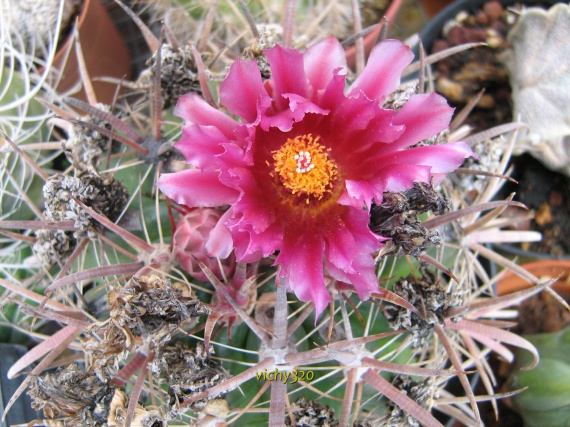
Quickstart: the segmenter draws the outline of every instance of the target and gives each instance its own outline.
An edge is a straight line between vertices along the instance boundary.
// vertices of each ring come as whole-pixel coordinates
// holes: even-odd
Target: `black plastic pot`
[[[20,345],[0,343],[0,415],[4,415],[4,409],[9,400],[25,378],[25,374],[10,380],[7,377],[7,373],[10,367],[21,357],[27,352],[26,347]],[[35,419],[40,419],[42,414],[32,409],[30,397],[25,392],[15,403],[7,414],[5,422],[0,421],[0,427],[7,427],[11,425],[27,423]]]
[[[570,260],[570,255],[557,255],[547,254],[539,252],[534,251],[524,250],[521,248],[514,245],[506,244],[492,244],[491,246],[495,251],[504,253],[505,254],[512,258],[516,257],[528,259],[539,260]]]
[[[420,38],[427,53],[429,53],[432,45],[436,39],[440,38],[444,25],[455,17],[459,13],[463,11],[473,14],[481,10],[482,6],[491,0],[457,0],[444,9],[437,15],[433,19],[429,21],[420,34]],[[511,6],[515,4],[522,4],[528,7],[540,5],[548,7],[560,2],[560,0],[545,0],[541,1],[533,0],[498,0],[504,7]]]

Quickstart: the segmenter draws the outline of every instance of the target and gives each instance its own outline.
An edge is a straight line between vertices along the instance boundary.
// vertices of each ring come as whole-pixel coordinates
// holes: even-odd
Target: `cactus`
[[[367,129],[385,125],[392,142],[405,133],[403,123],[392,122],[393,115],[419,114],[420,130],[410,130],[400,144],[414,147],[389,154],[414,157],[399,172],[414,170],[409,180],[387,172],[384,190],[356,209],[352,200],[330,212],[344,222],[337,237],[326,236],[330,259],[323,274],[322,249],[310,264],[302,256],[315,254],[305,247],[285,248],[277,238],[236,244],[242,234],[259,232],[231,225],[241,221],[224,206],[238,198],[236,188],[220,190],[220,183],[201,182],[222,193],[205,193],[200,186],[187,188],[189,197],[171,192],[163,176],[197,176],[197,169],[187,169],[186,160],[196,163],[211,177],[208,161],[251,162],[229,136],[258,125],[256,110],[246,111],[242,100],[225,96],[249,90],[235,75],[251,73],[259,91],[274,84],[273,75],[290,71],[274,67],[280,55],[305,55],[321,35],[309,27],[304,38],[295,33],[295,1],[285,1],[281,36],[268,31],[278,20],[263,1],[259,10],[213,1],[211,10],[192,10],[184,18],[203,28],[196,40],[181,40],[167,25],[160,40],[142,24],[152,55],[147,72],[136,82],[116,82],[125,93],[114,106],[57,97],[44,102],[55,114],[67,166],[56,172],[47,166],[41,145],[35,155],[15,157],[43,180],[44,203],[20,196],[34,214],[12,220],[3,202],[1,226],[10,243],[18,239],[19,255],[28,254],[27,274],[13,273],[3,257],[0,284],[18,305],[16,318],[39,343],[8,372],[11,378],[38,360],[24,382],[37,407],[44,409],[45,422],[90,425],[263,425],[441,425],[431,410],[480,422],[468,371],[476,368],[489,394],[494,394],[484,357],[492,350],[509,358],[508,343],[537,355],[532,344],[503,329],[506,322],[484,318],[548,286],[480,243],[511,238],[501,215],[506,206],[522,206],[513,200],[489,201],[502,182],[516,133],[507,141],[490,131],[506,147],[502,162],[493,165],[474,202],[450,173],[472,152],[456,130],[441,132],[449,123],[450,113],[444,101],[432,94],[423,94],[423,80],[385,97],[377,92],[370,70],[346,75],[361,94],[348,99],[376,120]],[[355,165],[341,162],[315,138],[292,135],[282,147],[302,148],[290,171],[289,152],[280,148],[266,154],[275,161],[275,181],[300,194],[299,204],[325,209],[329,194],[340,197],[339,178]],[[490,279],[480,263],[484,257],[523,274],[538,286],[508,297],[493,298]],[[242,113],[244,127],[232,127],[219,147],[200,147],[200,133],[217,139],[233,120],[228,113]],[[385,53],[398,52],[412,60],[405,46],[390,40],[373,51],[369,64]],[[463,399],[450,398],[444,384],[457,375],[466,393]],[[295,180],[289,175],[309,173],[320,166],[327,182]],[[322,2],[301,2],[300,8],[318,7],[323,22],[337,22]],[[240,44],[225,50],[218,44],[228,34],[242,33]],[[393,93],[406,64],[402,59],[385,90]],[[341,61],[345,52],[334,38],[322,40]],[[303,115],[323,114],[326,105],[302,105]],[[54,322],[65,325],[52,336],[42,334],[40,327]],[[178,99],[176,114],[184,110],[191,128],[172,115],[172,104]],[[207,208],[193,197],[193,191],[218,202]],[[15,153],[24,140],[3,133]],[[311,51],[326,69],[328,52]],[[331,67],[331,81],[338,83],[344,75]],[[270,111],[264,118],[287,130]],[[347,124],[361,132],[358,114]],[[43,371],[59,362],[66,365],[49,374]],[[81,366],[65,360],[71,350]],[[430,167],[441,187],[432,186]],[[516,239],[531,239],[537,236],[521,233]],[[338,2],[338,7],[350,10],[349,2]],[[222,183],[234,180],[233,168]],[[426,115],[438,116],[432,127]],[[220,99],[234,102],[220,107]],[[271,194],[256,194],[260,201]]]
[[[568,348],[570,344],[570,328],[566,327],[562,331],[524,336],[527,340],[535,345],[541,357],[540,363],[535,369],[530,371],[522,369],[527,361],[526,353],[517,354],[515,367],[508,381],[508,387],[512,390],[528,387],[527,391],[512,398],[513,406],[522,416],[526,424],[533,426],[543,425],[562,426],[568,423],[570,419],[570,408],[566,397],[569,391],[570,367],[570,359],[568,355]]]

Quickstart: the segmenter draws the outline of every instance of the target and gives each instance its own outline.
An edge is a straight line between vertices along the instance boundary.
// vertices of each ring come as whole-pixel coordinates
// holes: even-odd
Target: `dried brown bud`
[[[139,278],[132,278],[126,286],[121,289],[111,291],[108,295],[109,304],[111,308],[110,317],[105,321],[92,324],[85,332],[87,338],[82,341],[83,348],[90,353],[97,368],[98,375],[105,378],[107,366],[117,366],[119,357],[128,351],[133,352],[146,340],[152,352],[156,354],[161,353],[162,349],[170,340],[170,334],[188,319],[210,314],[211,310],[194,297],[189,291],[185,292],[168,281],[155,276],[144,276]]]
[[[338,420],[334,419],[335,411],[331,408],[323,403],[303,398],[301,398],[293,403],[289,411],[295,419],[295,423],[292,423],[289,414],[285,418],[285,425],[290,426],[295,425],[299,427],[314,427],[312,426],[332,427],[338,425]]]
[[[106,426],[111,427],[126,427],[125,423],[127,412],[127,397],[123,391],[116,389],[113,396],[110,406],[109,414]],[[132,427],[164,427],[167,425],[165,419],[158,409],[152,407],[144,408],[137,404],[134,417],[130,425]]]
[[[50,177],[44,185],[43,190],[45,201],[45,214],[47,219],[55,221],[68,220],[75,220],[75,226],[81,230],[75,232],[74,237],[80,238],[87,234],[91,239],[95,237],[94,231],[100,231],[103,227],[80,207],[72,198],[73,196],[97,212],[114,221],[122,211],[128,199],[128,193],[123,184],[110,176],[99,176],[96,172],[86,171],[75,177],[56,174]]]
[[[123,319],[123,323],[137,335],[144,335],[138,320],[142,321],[147,333],[151,333],[167,324],[176,327],[185,320],[190,318],[209,314],[210,310],[198,300],[189,294],[184,294],[181,289],[174,288],[168,280],[164,280],[157,276],[133,277],[125,287],[115,294],[115,305],[111,313],[111,317],[119,317]]]
[[[160,55],[161,60],[160,67],[160,79],[163,108],[168,108],[176,103],[180,96],[192,92],[201,93],[200,85],[196,66],[191,49],[190,45],[184,45],[175,51],[170,44],[162,44]],[[148,71],[142,74],[139,82],[144,85],[151,85],[157,70],[157,54],[155,53],[147,62]]]
[[[75,124],[70,127],[68,138],[62,141],[62,147],[67,158],[76,170],[81,171],[89,170],[96,171],[97,162],[100,156],[109,145],[109,138],[97,131],[79,124]],[[106,121],[90,116],[84,116],[78,121],[104,128],[109,126]],[[107,113],[111,112],[109,106],[102,104],[95,104],[95,108]]]
[[[386,318],[393,330],[406,329],[413,335],[413,343],[415,347],[426,345],[426,340],[430,335],[434,325],[443,325],[446,313],[449,308],[459,306],[462,301],[462,294],[453,290],[450,290],[448,284],[440,281],[436,274],[421,264],[419,276],[410,275],[404,279],[399,280],[394,284],[393,292],[400,296],[417,308],[421,314],[416,314],[405,308],[394,305],[387,306],[385,310]]]
[[[423,183],[414,183],[414,187],[403,193],[384,193],[383,202],[379,205],[373,205],[371,212],[370,229],[377,234],[391,239],[382,250],[381,255],[395,255],[400,256],[404,255],[419,256],[428,248],[441,243],[441,237],[437,231],[429,231],[423,227],[418,217],[424,212],[432,211],[436,214],[447,212],[449,204],[447,200],[435,192],[431,186]]]
[[[33,401],[32,406],[36,409],[42,409],[46,418],[52,420],[56,419],[64,426],[74,426],[97,427],[103,425],[107,420],[114,392],[114,388],[104,383],[92,372],[84,373],[75,363],[66,367],[58,368],[55,372],[46,374],[40,377],[31,376],[31,384],[28,393]]]
[[[67,231],[51,229],[41,229],[36,231],[36,241],[33,245],[34,252],[42,265],[49,266],[59,263],[64,264],[75,248],[77,243],[72,231]]]
[[[195,349],[186,348],[182,343],[178,342],[175,347],[166,348],[160,357],[155,358],[150,367],[157,381],[168,385],[171,398],[170,405],[174,406],[214,386],[227,378],[227,374],[220,368],[219,364],[209,357],[202,343],[198,343]],[[221,396],[217,395],[200,400],[191,404],[192,410],[199,411],[204,409],[209,401]]]
[[[430,402],[433,401],[435,384],[434,377],[429,377],[419,381],[412,380],[410,376],[400,375],[393,381],[392,385],[399,389],[401,393],[406,395],[416,403],[426,409],[429,409]],[[387,404],[389,411],[389,419],[387,425],[415,427],[419,427],[422,425],[406,411],[402,410],[399,406],[390,401]]]

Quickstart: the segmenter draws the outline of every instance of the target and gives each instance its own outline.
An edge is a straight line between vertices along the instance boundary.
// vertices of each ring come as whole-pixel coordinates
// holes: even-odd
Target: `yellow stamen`
[[[337,166],[329,157],[330,150],[319,143],[320,137],[313,138],[311,134],[305,134],[289,140],[278,150],[273,151],[274,169],[279,175],[282,185],[293,193],[302,196],[309,196],[320,200],[326,193],[330,193],[334,181],[337,175]],[[306,197],[306,204],[310,202],[310,197]]]

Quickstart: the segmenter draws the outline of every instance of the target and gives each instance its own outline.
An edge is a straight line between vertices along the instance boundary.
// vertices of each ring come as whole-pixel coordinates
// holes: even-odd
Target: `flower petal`
[[[192,124],[183,128],[181,139],[174,145],[184,156],[189,164],[200,168],[209,169],[217,168],[218,164],[217,156],[224,152],[224,147],[221,145],[229,140],[217,127]]]
[[[333,121],[339,124],[338,128],[343,131],[344,134],[365,129],[378,111],[378,107],[375,108],[375,103],[361,94],[357,97],[351,98],[344,98],[342,102],[338,102],[333,111],[331,118]]]
[[[237,198],[239,193],[235,190],[220,183],[217,172],[204,172],[198,169],[192,169],[170,174],[162,174],[156,184],[164,194],[178,203],[191,207],[215,207],[233,203]]]
[[[270,127],[276,127],[283,132],[287,132],[291,130],[294,124],[294,123],[302,121],[306,114],[311,113],[325,115],[329,113],[329,111],[320,107],[305,97],[290,93],[283,94],[283,98],[290,100],[288,108],[273,116],[265,115],[260,119],[260,126],[263,130],[268,131]]]
[[[345,184],[346,190],[339,200],[339,203],[357,208],[364,206],[370,208],[372,201],[378,204],[382,202],[384,191],[399,192],[412,188],[414,182],[422,182],[429,183],[432,176],[429,166],[401,163],[382,166],[384,163],[375,163],[377,169],[374,177],[365,181],[347,180]]]
[[[347,66],[345,52],[341,45],[335,37],[330,36],[308,48],[304,55],[304,69],[309,83],[313,89],[313,95],[312,99],[316,102],[315,96],[318,92],[326,88],[333,76],[335,72],[343,74],[346,74]]]
[[[406,66],[410,64],[414,56],[409,47],[397,40],[388,39],[380,43],[373,48],[365,68],[361,74],[351,86],[349,90],[349,96],[355,96],[362,91],[369,99],[376,100],[382,100],[396,89],[400,84],[400,79],[402,72]]]
[[[384,109],[376,107],[374,110],[374,117],[368,122],[367,127],[354,134],[354,139],[359,141],[358,146],[354,149],[362,152],[372,150],[375,152],[380,147],[386,143],[391,143],[401,137],[404,131],[404,126],[394,124],[393,120],[394,114],[393,110]]]
[[[232,234],[235,244],[236,257],[241,262],[255,262],[276,252],[281,247],[283,240],[283,233],[279,224],[272,224],[262,232],[255,233],[249,225],[232,227]]]
[[[359,273],[354,267],[355,255],[364,255],[370,259],[371,266],[373,262],[371,254],[380,248],[380,244],[378,240],[369,228],[369,216],[368,212],[361,209],[353,208],[344,208],[340,218],[334,224],[336,226],[325,235],[326,244],[327,261],[333,264],[346,273]]]
[[[187,124],[195,124],[207,126],[215,126],[229,139],[232,137],[234,129],[238,126],[237,122],[221,111],[211,106],[198,95],[194,92],[180,97],[174,109],[174,114],[179,117],[183,118]]]
[[[473,152],[469,145],[463,141],[458,142],[429,146],[423,146],[400,151],[386,156],[382,156],[380,160],[388,165],[402,165],[402,170],[410,165],[424,166],[429,167],[432,174],[447,173],[453,172],[456,168],[460,166],[466,158],[472,156]]]
[[[369,230],[369,214],[361,209],[355,208],[347,208],[334,232],[326,236],[327,246],[326,255],[327,269],[336,279],[353,285],[359,296],[363,300],[368,298],[371,293],[378,291],[379,286],[372,254],[382,247],[381,239]]]
[[[343,104],[347,98],[344,93],[346,86],[346,75],[341,75],[335,72],[335,73],[330,80],[326,88],[322,93],[318,102],[321,107],[334,111],[337,107]]]
[[[325,286],[323,270],[323,259],[324,243],[321,237],[307,233],[309,234],[299,236],[294,239],[286,239],[274,264],[282,266],[280,277],[285,278],[288,286],[301,301],[314,301],[316,314],[317,319],[331,300],[331,297]]]
[[[377,188],[383,187],[382,193],[376,194],[375,199],[377,203],[381,202],[383,198],[382,194],[384,191],[397,192],[405,191],[413,187],[414,182],[420,182],[429,183],[431,177],[430,166],[410,164],[391,164],[381,169],[378,174],[372,181],[376,183]]]
[[[271,225],[276,220],[276,207],[271,201],[271,196],[267,194],[261,186],[259,186],[250,170],[243,168],[232,170],[234,177],[233,183],[241,192],[240,198],[233,205],[235,217],[239,217],[240,226],[249,225],[254,233],[261,233]]]
[[[403,148],[435,135],[448,127],[452,117],[454,109],[449,106],[445,98],[435,93],[413,95],[396,115],[393,120],[393,125],[404,125],[405,129],[402,135],[396,142],[385,149],[398,149]]]
[[[232,208],[230,208],[222,215],[213,229],[211,230],[205,245],[205,248],[209,256],[217,257],[223,259],[227,258],[233,250],[233,240],[230,232],[225,224],[228,218],[230,218],[232,214]]]
[[[344,205],[351,206],[358,209],[368,208],[369,209],[373,200],[377,194],[382,194],[384,190],[383,186],[377,186],[377,184],[371,181],[366,181],[348,180],[345,181],[345,190],[338,200],[338,203]]]
[[[331,125],[331,134],[335,141],[334,154],[344,159],[343,164],[343,172],[351,179],[366,179],[372,175],[361,166],[382,148],[398,138],[404,130],[404,126],[396,126],[392,125],[393,110],[382,109],[364,96],[357,98],[348,98],[347,104],[351,106],[342,106],[333,112],[330,119]]]
[[[238,58],[232,65],[227,76],[222,83],[220,87],[220,100],[230,113],[241,117],[250,123],[255,122],[258,116],[258,109],[263,98],[269,98],[263,86],[261,75],[256,60],[246,61]],[[270,105],[267,101],[266,107]]]
[[[322,108],[305,97],[290,93],[282,95],[289,100],[289,108],[293,114],[294,121],[299,121],[303,118],[305,114],[310,113],[325,115],[329,113],[329,109],[324,109]]]
[[[288,92],[306,97],[307,91],[306,79],[303,60],[303,54],[297,50],[276,45],[272,48],[264,52],[267,58],[271,68],[271,77],[270,82],[272,83],[273,91],[272,96],[277,105],[279,111],[287,107],[287,101],[281,97]]]

